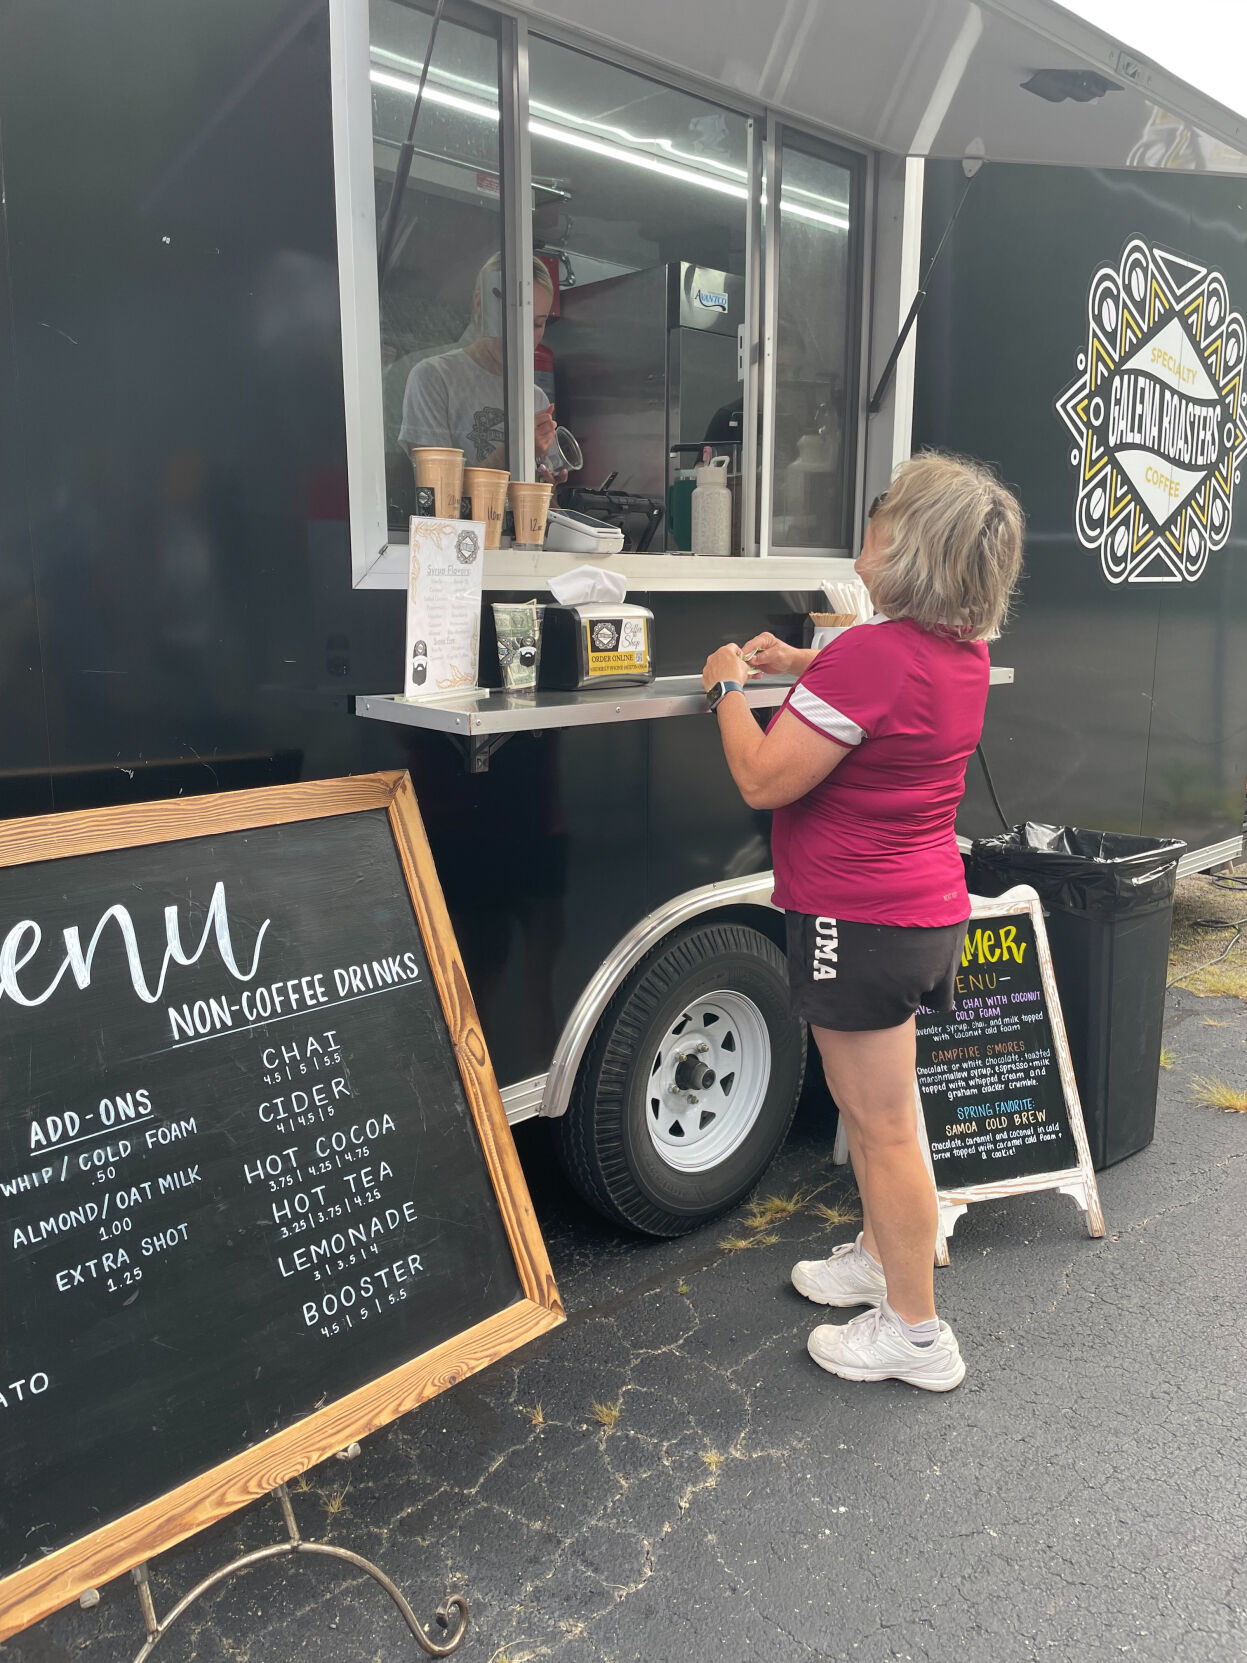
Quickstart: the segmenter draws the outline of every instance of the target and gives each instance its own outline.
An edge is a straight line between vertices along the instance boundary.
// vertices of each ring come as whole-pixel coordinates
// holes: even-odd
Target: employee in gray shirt
[[[399,444],[408,451],[415,446],[446,446],[462,449],[466,465],[506,468],[502,318],[501,256],[494,255],[485,265],[477,277],[473,298],[473,321],[479,332],[469,345],[418,362],[411,370],[405,386]],[[540,344],[554,298],[553,282],[543,261],[533,259],[534,347]],[[534,386],[536,456],[541,459],[554,443],[556,428],[552,407],[545,392]]]

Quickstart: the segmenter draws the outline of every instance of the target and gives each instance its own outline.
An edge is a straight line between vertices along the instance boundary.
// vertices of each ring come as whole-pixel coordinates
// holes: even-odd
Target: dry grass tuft
[[[592,1406],[592,1412],[599,1425],[608,1433],[614,1429],[619,1420],[621,1413],[621,1403],[607,1404],[595,1401]]]
[[[755,1237],[755,1244],[764,1247],[768,1247],[777,1244],[780,1240],[779,1234],[775,1232],[766,1232]]]
[[[1184,979],[1184,985],[1191,991],[1202,997],[1234,997],[1247,1002],[1247,962],[1229,961],[1194,972]]]
[[[546,1422],[542,1404],[538,1402],[525,1412],[531,1425],[535,1427],[545,1426]]]
[[[860,1209],[847,1202],[838,1202],[831,1204],[817,1203],[813,1209],[814,1213],[824,1224],[834,1228],[861,1221]]]
[[[677,1285],[676,1291],[679,1295],[686,1296],[690,1293],[690,1285],[686,1282],[682,1280]]]
[[[322,1497],[327,1517],[332,1518],[342,1512],[344,1508],[347,1494],[350,1488],[349,1484],[337,1490],[333,1491],[322,1492]]]
[[[1193,1083],[1196,1098],[1201,1104],[1227,1112],[1247,1114],[1247,1090],[1236,1088],[1222,1081],[1203,1077],[1196,1077]]]
[[[1242,984],[1247,976],[1247,932],[1239,928],[1245,910],[1243,892],[1221,886],[1213,875],[1197,874],[1177,881],[1169,966],[1170,985],[1182,985],[1201,995],[1226,994],[1243,998]],[[1237,986],[1226,986],[1215,972],[1230,971]]]
[[[1175,1065],[1175,1056],[1171,1049],[1167,1047],[1162,1047],[1159,1060],[1159,1065],[1162,1070],[1172,1070]]]
[[[772,1194],[764,1198],[751,1201],[745,1211],[743,1219],[745,1226],[752,1230],[759,1230],[792,1216],[800,1211],[808,1204],[810,1198],[807,1192],[797,1191],[789,1195]]]
[[[720,1239],[717,1245],[720,1250],[726,1253],[738,1252],[750,1249],[756,1244],[756,1238],[736,1235]]]
[[[701,1460],[715,1476],[727,1458],[718,1451],[711,1449],[702,1452]]]

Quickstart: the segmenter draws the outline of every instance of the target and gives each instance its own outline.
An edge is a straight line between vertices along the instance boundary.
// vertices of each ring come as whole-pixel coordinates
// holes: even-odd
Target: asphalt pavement
[[[832,1162],[827,1106],[810,1090],[785,1151],[758,1193],[798,1209],[752,1225],[744,1210],[673,1244],[624,1237],[578,1204],[552,1168],[545,1126],[520,1127],[518,1138],[569,1321],[564,1327],[369,1439],[358,1459],[317,1468],[293,1497],[305,1535],[361,1551],[392,1575],[427,1619],[448,1591],[467,1594],[473,1621],[458,1655],[468,1663],[683,1663],[826,1659],[855,1663],[1018,1663],[1032,1659],[1165,1663],[1240,1663],[1247,1658],[1247,1255],[1247,1117],[1198,1104],[1199,1079],[1247,1086],[1247,1005],[1171,993],[1155,1143],[1100,1178],[1109,1234],[1093,1242],[1074,1203],[1053,1193],[976,1206],[959,1224],[936,1293],[969,1365],[964,1386],[948,1396],[833,1380],[808,1361],[804,1338],[820,1316],[787,1285],[790,1264],[850,1237],[856,1225],[829,1226],[818,1209],[853,1212],[852,1182]],[[385,1596],[367,1577],[328,1560],[278,1561],[230,1580],[193,1608],[156,1656],[202,1663],[399,1660],[421,1656]],[[3,1663],[101,1663],[133,1657],[143,1637],[138,1605],[123,1579],[91,1611],[69,1609],[0,1647]],[[226,1557],[280,1538],[281,1518],[268,1502],[218,1526],[156,1562],[152,1585],[161,1610]]]

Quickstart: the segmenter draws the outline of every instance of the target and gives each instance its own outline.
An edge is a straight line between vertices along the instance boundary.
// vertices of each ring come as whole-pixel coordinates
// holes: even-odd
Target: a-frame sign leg
[[[948,1242],[958,1217],[966,1210],[964,1206],[947,1206],[937,1193],[937,1229],[935,1249],[935,1264],[940,1267],[947,1267],[950,1263]],[[935,1180],[925,1119],[917,1084],[915,1079],[914,1098],[919,1142],[927,1171],[935,1189]]]
[[[1092,1238],[1104,1237],[1106,1227],[1098,1194],[1098,1188],[1094,1181],[1089,1185],[1081,1173],[1077,1179],[1059,1186],[1059,1193],[1069,1195],[1083,1211],[1089,1234]]]

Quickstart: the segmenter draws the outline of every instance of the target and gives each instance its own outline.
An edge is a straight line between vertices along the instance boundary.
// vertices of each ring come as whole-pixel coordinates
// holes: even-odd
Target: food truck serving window
[[[465,464],[558,483],[560,505],[623,526],[626,552],[726,555],[846,553],[856,503],[865,157],[784,125],[761,105],[736,109],[700,85],[681,87],[555,30],[468,0],[330,1],[353,582],[372,588],[404,585],[409,516],[432,509],[417,480],[413,449],[461,450]],[[693,537],[691,500],[707,450],[725,459],[730,508],[718,502]],[[425,487],[433,483],[434,460],[420,457]]]

